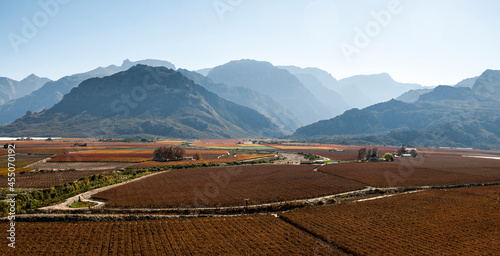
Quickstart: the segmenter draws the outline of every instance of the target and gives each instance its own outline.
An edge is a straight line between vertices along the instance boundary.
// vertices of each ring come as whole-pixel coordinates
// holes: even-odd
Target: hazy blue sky
[[[112,0],[102,1],[65,1],[56,8],[44,8],[36,1],[12,1],[0,0],[0,54],[0,76],[20,79],[32,73],[54,79],[67,75],[113,64],[119,65],[124,59],[137,60],[148,58],[167,60],[180,67],[192,70],[219,65],[235,59],[250,59],[265,60],[277,65],[290,65],[318,67],[329,72],[338,79],[358,74],[389,73],[396,81],[420,83],[424,85],[451,84],[468,77],[479,75],[486,69],[500,69],[500,1],[490,0],[475,1],[439,0],[398,1],[382,0],[363,1],[305,0],[203,0],[195,1],[181,0],[159,1],[155,0],[137,1]],[[380,22],[372,13],[390,13],[390,21],[385,14]],[[26,19],[37,29],[36,33],[24,26]],[[57,0],[40,0],[49,3]]]

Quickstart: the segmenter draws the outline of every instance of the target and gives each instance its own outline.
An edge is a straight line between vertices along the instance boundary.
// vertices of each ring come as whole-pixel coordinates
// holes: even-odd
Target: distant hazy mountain
[[[38,112],[44,109],[48,109],[61,100],[64,95],[70,92],[71,89],[75,87],[84,80],[95,77],[102,77],[111,75],[118,72],[126,70],[134,64],[143,63],[149,63],[168,66],[168,67],[175,68],[173,64],[165,61],[149,60],[130,62],[129,60],[125,60],[121,66],[111,65],[107,67],[102,67],[83,73],[64,77],[56,81],[52,81],[45,84],[40,88],[30,94],[15,100],[12,100],[0,106],[0,125],[4,124],[8,124],[25,115],[27,111]]]
[[[279,66],[279,68],[286,69],[292,74],[296,76],[299,80],[309,91],[313,93],[318,100],[322,103],[329,106],[334,110],[333,114],[336,115],[343,113],[346,110],[350,108],[344,100],[341,95],[336,92],[339,88],[338,81],[334,78],[327,72],[317,68],[301,68],[294,66]]]
[[[439,86],[432,91],[420,96],[416,103],[406,103],[394,100],[374,105],[361,110],[357,109],[352,109],[337,117],[328,120],[324,120],[298,129],[292,138],[301,139],[315,139],[322,138],[337,139],[337,141],[347,140],[352,143],[369,143],[391,145],[407,144],[417,146],[442,146],[488,148],[500,148],[500,102],[479,95],[469,88],[461,88],[446,86]]]
[[[203,86],[208,90],[227,100],[256,110],[271,120],[283,130],[292,133],[302,125],[296,115],[271,98],[254,90],[244,87],[234,87],[221,83],[216,84],[210,79],[196,72],[189,71],[184,69],[179,69],[177,70],[196,83]]]
[[[207,76],[208,74],[212,69],[213,68],[203,68],[205,69],[201,69],[194,71],[204,76]]]
[[[9,78],[4,77],[0,77],[0,104],[3,104],[8,101],[12,99],[15,94],[15,87],[18,82]]]
[[[418,102],[433,102],[456,101],[479,101],[482,103],[489,102],[493,102],[493,100],[476,93],[471,88],[465,87],[438,86],[435,89],[428,93],[423,94],[419,97]]]
[[[143,65],[137,65],[126,71],[102,78],[94,78],[86,80],[77,87],[73,89],[58,103],[49,109],[38,113],[30,113],[11,124],[0,128],[1,134],[12,136],[62,136],[66,137],[111,136],[132,136],[143,135],[162,136],[180,138],[221,138],[274,137],[282,135],[279,129],[273,122],[254,110],[223,99],[212,93],[176,71],[162,67],[151,67]]]
[[[420,89],[410,90],[404,93],[395,99],[397,100],[405,102],[410,103],[417,101],[420,96],[426,93],[430,92],[435,89],[433,88],[423,88],[425,89]]]
[[[29,94],[34,91],[38,89],[42,86],[47,82],[52,81],[47,78],[41,78],[33,74],[27,77],[20,81],[18,81],[4,77],[0,77],[0,105],[1,105],[11,100],[19,98]]]
[[[472,88],[478,77],[474,77],[472,78],[468,78],[461,81],[454,86],[456,87],[465,87]]]
[[[312,68],[310,67],[306,68],[302,68],[294,66],[277,66],[280,68],[288,70],[290,73],[295,75],[298,74],[308,74],[313,76],[320,81],[322,85],[331,90],[335,91],[339,90],[339,84],[337,80],[329,73],[325,71],[318,68]]]
[[[481,95],[487,97],[491,98],[495,100],[500,100],[500,70],[487,70],[478,77],[473,86],[472,89]]]
[[[175,70],[176,69],[175,65],[167,61],[151,59],[148,59],[131,62],[131,61],[127,59],[125,60],[124,60],[120,68],[120,71],[124,71],[127,70],[133,66],[140,64],[155,67],[164,67]]]
[[[397,97],[406,92],[413,89],[422,89],[422,86],[418,84],[401,83],[394,81],[387,73],[372,75],[359,75],[339,80],[340,88],[339,92],[350,107],[363,108],[380,102],[384,102]]]
[[[295,113],[303,123],[308,124],[318,120],[334,116],[334,110],[330,107],[323,104],[310,92],[305,87],[297,78],[286,70],[275,67],[271,63],[252,60],[242,60],[238,61],[232,61],[226,64],[213,68],[207,76],[217,83],[223,83],[235,87],[244,87],[252,89],[272,98]]]

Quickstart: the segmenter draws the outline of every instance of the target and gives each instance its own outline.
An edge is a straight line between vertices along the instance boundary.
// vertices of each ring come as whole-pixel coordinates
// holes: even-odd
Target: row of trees
[[[359,160],[363,160],[367,159],[369,160],[373,158],[379,158],[379,152],[377,148],[369,149],[365,148],[358,149],[358,155],[357,159]],[[401,156],[404,154],[411,154],[413,158],[414,157],[417,157],[417,152],[414,148],[410,151],[408,151],[405,147],[401,147],[397,152],[398,155]],[[383,158],[388,161],[394,161],[394,157],[391,153],[387,153],[385,154],[384,154]]]
[[[379,153],[377,148],[369,149],[365,148],[360,148],[362,149],[358,150],[358,155],[357,159],[359,160],[363,160],[367,158],[369,159],[373,157],[377,158],[379,157]]]

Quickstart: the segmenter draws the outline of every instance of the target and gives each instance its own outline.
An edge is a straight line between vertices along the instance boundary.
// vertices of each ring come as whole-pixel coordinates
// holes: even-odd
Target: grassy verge
[[[17,191],[16,204],[16,213],[28,213],[37,208],[51,205],[73,196],[95,189],[123,182],[156,172],[173,169],[199,168],[204,167],[219,166],[219,164],[202,164],[198,165],[173,166],[142,169],[134,169],[128,168],[124,170],[108,172],[101,174],[93,175],[89,177],[85,177],[73,182],[68,182],[42,190],[30,191]],[[8,204],[4,201],[0,201],[0,217],[5,216],[8,212]],[[6,198],[0,198],[0,200],[4,200]]]
[[[95,205],[95,203],[90,202],[86,202],[85,201],[81,202],[74,202],[68,206],[71,208],[85,208],[90,207]]]

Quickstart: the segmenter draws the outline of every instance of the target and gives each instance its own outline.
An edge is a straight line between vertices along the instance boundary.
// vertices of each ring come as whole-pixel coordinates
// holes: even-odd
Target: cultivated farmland
[[[188,255],[288,255],[294,254],[305,255],[344,255],[342,252],[316,239],[312,236],[272,216],[262,216],[257,215],[238,217],[174,219],[164,220],[87,222],[20,222],[16,224],[17,238],[15,253],[19,255]],[[0,228],[7,230],[8,222],[0,222]]]
[[[120,169],[128,167],[135,163],[118,163],[96,162],[41,162],[34,164],[30,165],[30,167],[35,168],[41,170],[68,170],[72,169],[77,170],[109,170]]]
[[[47,172],[25,173],[16,175],[16,184],[15,189],[34,188],[46,188],[71,181],[75,181],[81,178],[91,176],[95,174],[99,174],[107,171],[105,170],[88,170],[84,171],[65,171]],[[7,187],[7,176],[0,176],[0,188]]]
[[[468,174],[496,178],[500,178],[500,160],[495,159],[491,159],[467,157],[463,156],[478,155],[470,152],[469,153],[457,154],[444,153],[424,154],[423,158],[411,159],[413,158],[403,158],[398,160],[400,161],[393,164],[400,164],[408,166],[415,166],[419,168],[424,168],[451,172]]]
[[[83,152],[79,152],[64,154],[57,154],[47,161],[51,162],[115,162],[138,163],[154,159],[153,150],[149,149],[105,149],[103,150],[91,150]],[[203,157],[201,158],[212,159],[216,158],[220,156],[229,154],[226,150],[185,150],[185,156],[192,156],[197,153]]]
[[[208,164],[213,163],[225,163],[239,161],[244,161],[248,160],[264,158],[272,157],[275,155],[263,154],[237,154],[235,155],[228,155],[220,156],[216,158],[215,155],[208,155],[210,157],[206,157],[207,155],[202,155],[202,159],[198,160],[191,160],[173,161],[161,162],[153,161],[149,161],[137,164],[132,166],[134,168],[149,168],[170,166],[181,165],[204,164],[204,163]]]
[[[223,167],[174,170],[157,175],[98,193],[92,197],[107,200],[106,206],[111,207],[140,208],[153,207],[157,208],[170,207],[226,206],[263,203],[305,198],[333,194],[363,188],[363,184],[335,176],[313,171],[314,166],[278,165],[254,165],[256,166]],[[244,199],[249,199],[247,203]]]
[[[500,203],[486,196],[466,194],[460,191],[448,190],[433,190],[370,201],[341,204],[298,210],[282,214],[288,220],[328,241],[338,245],[356,255],[381,255],[385,254],[398,255],[497,255],[500,247]]]
[[[448,171],[409,166],[403,163],[399,164],[394,164],[382,162],[368,162],[366,163],[349,163],[323,166],[318,169],[322,172],[358,181],[375,186],[412,186],[435,185],[458,184],[495,181],[500,179],[491,177]]]

